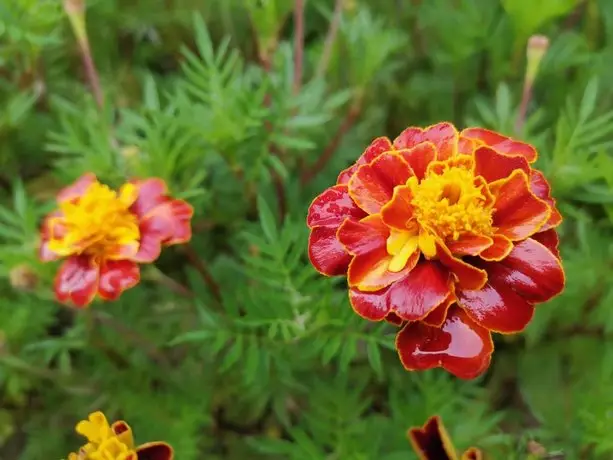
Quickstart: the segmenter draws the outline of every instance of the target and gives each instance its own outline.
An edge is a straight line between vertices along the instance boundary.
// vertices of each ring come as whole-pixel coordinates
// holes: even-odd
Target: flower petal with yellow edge
[[[403,149],[412,148],[423,142],[430,142],[436,147],[437,153],[437,159],[444,160],[456,155],[458,147],[459,133],[453,124],[447,122],[443,122],[428,127],[424,129],[416,127],[410,127],[401,132],[392,143],[398,149]]]

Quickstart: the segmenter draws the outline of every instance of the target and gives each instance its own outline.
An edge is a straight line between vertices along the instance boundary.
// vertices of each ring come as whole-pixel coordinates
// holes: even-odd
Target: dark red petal
[[[560,258],[559,247],[559,237],[555,229],[551,229],[534,234],[531,238],[539,242],[549,249],[558,259]]]
[[[482,451],[477,448],[473,447],[471,447],[462,454],[461,460],[483,460],[483,455]]]
[[[382,153],[394,150],[391,141],[386,137],[380,137],[373,140],[354,164],[340,173],[337,180],[337,184],[347,184],[352,176],[361,164],[369,163]]]
[[[311,231],[308,246],[308,253],[310,261],[316,270],[322,274],[329,276],[341,275],[346,273],[352,257],[346,252],[343,246],[336,237],[337,229],[333,227],[317,227]]]
[[[59,191],[57,195],[57,202],[59,203],[72,200],[78,198],[84,194],[91,184],[97,181],[96,175],[92,173],[85,173],[71,185],[66,187]]]
[[[563,291],[565,283],[565,274],[559,259],[548,249],[544,245],[530,238],[517,244],[506,258],[500,262],[488,264],[486,268],[490,279],[498,285],[507,285],[524,298],[531,302],[546,302]]]
[[[131,430],[131,429],[128,424],[124,421],[122,420],[118,420],[120,421],[116,421],[111,425],[111,429],[115,435],[119,435],[126,432]]]
[[[381,216],[386,225],[403,230],[407,229],[407,225],[413,216],[413,207],[411,203],[413,196],[409,186],[397,186],[394,190],[392,198],[381,210]]]
[[[359,316],[372,321],[379,321],[385,319],[389,313],[389,308],[387,304],[387,296],[388,288],[374,292],[362,292],[355,288],[351,288],[349,291],[349,296],[350,302],[354,310]]]
[[[398,149],[407,149],[412,148],[423,142],[430,142],[435,145],[437,152],[437,160],[445,160],[457,154],[459,136],[457,131],[453,124],[446,122],[442,122],[423,129],[414,127],[410,127],[406,129],[394,140],[393,145]]]
[[[309,208],[307,218],[307,225],[311,228],[319,226],[339,226],[346,218],[350,218],[358,220],[367,215],[353,201],[348,193],[348,189],[346,185],[337,185],[327,189],[313,200]]]
[[[472,319],[488,330],[500,333],[514,333],[522,331],[532,319],[534,312],[534,306],[513,290],[509,285],[504,283],[501,279],[490,275],[488,282],[481,290],[458,290],[457,295],[458,302]]]
[[[97,291],[99,278],[99,267],[94,263],[93,259],[85,255],[71,256],[61,266],[55,278],[54,287],[57,300],[63,303],[71,303],[80,308],[84,307],[91,303],[95,296]]]
[[[411,428],[408,433],[409,439],[420,460],[457,460],[457,453],[445,428],[438,416],[432,416],[427,421],[422,428]]]
[[[461,234],[457,241],[448,241],[446,244],[451,253],[458,256],[473,255],[477,255],[489,247],[493,244],[492,238],[485,236],[470,233]]]
[[[168,191],[165,181],[158,178],[150,178],[143,180],[136,180],[130,181],[138,188],[138,195],[130,210],[140,218],[141,218],[157,206],[165,202]]]
[[[397,326],[401,326],[405,323],[404,322],[400,317],[393,312],[389,312],[391,313],[388,313],[384,319],[384,320],[390,324]]]
[[[399,155],[391,153],[384,153],[368,164],[360,166],[349,182],[349,193],[354,202],[362,209],[369,214],[375,214],[379,212],[382,206],[391,200],[395,186],[405,184],[408,178],[412,176],[412,172],[409,166],[403,158]]]
[[[499,152],[489,147],[485,146],[477,149],[474,155],[474,172],[475,176],[482,176],[488,183],[508,177],[516,170],[521,170],[528,175],[530,174],[530,165],[524,156],[509,156]]]
[[[388,299],[390,310],[395,311],[400,318],[410,321],[422,319],[438,306],[445,301],[450,292],[450,274],[446,269],[436,262],[426,261],[420,261],[406,277],[393,284],[390,289]]]
[[[437,255],[441,263],[449,269],[454,275],[458,287],[465,289],[478,289],[485,285],[487,279],[487,275],[486,271],[473,266],[453,256],[443,244],[437,243]]]
[[[173,460],[174,456],[173,448],[168,444],[164,442],[150,442],[145,444],[141,445],[136,449],[138,460]]]
[[[530,175],[530,189],[537,197],[547,202],[551,209],[551,214],[548,220],[541,229],[541,231],[556,227],[561,224],[563,218],[556,206],[556,201],[552,198],[550,186],[542,172],[533,169]]]
[[[467,138],[477,140],[488,146],[493,148],[504,154],[511,155],[517,155],[525,158],[532,164],[537,158],[537,152],[534,147],[526,143],[509,138],[493,131],[482,128],[467,128],[460,133],[461,136]]]
[[[424,178],[428,165],[436,159],[437,153],[436,146],[430,142],[424,142],[417,145],[412,148],[398,151],[407,162],[415,174],[420,180]]]
[[[389,229],[383,222],[380,215],[373,215],[366,217],[360,221],[356,221],[347,219],[339,228],[337,234],[337,238],[344,246],[347,251],[353,255],[362,254],[385,247],[387,239],[390,233]]]
[[[445,323],[439,328],[430,326],[422,322],[416,322],[408,323],[399,333],[396,339],[396,347],[403,366],[408,370],[424,370],[438,367],[442,367],[459,378],[466,379],[471,379],[480,375],[488,368],[493,350],[493,343],[489,331],[480,326],[470,319],[463,310],[455,306],[450,309]]]
[[[120,296],[122,292],[136,285],[140,280],[140,270],[137,264],[128,260],[110,260],[103,263],[100,268],[100,273],[98,289],[98,293],[100,297],[106,300],[116,300]]]
[[[348,283],[350,287],[357,287],[361,290],[370,292],[377,291],[386,287],[398,280],[403,278],[415,265],[419,257],[417,250],[409,259],[404,269],[398,272],[394,272],[387,270],[392,257],[387,252],[386,248],[382,248],[368,253],[355,256],[350,263],[347,274]]]
[[[427,315],[422,321],[426,324],[436,327],[441,327],[445,321],[447,317],[448,312],[450,308],[456,301],[455,294],[451,293],[444,301]]]
[[[496,198],[493,220],[493,225],[498,228],[498,232],[513,241],[525,239],[538,231],[547,221],[552,213],[548,204],[534,195],[530,190],[527,175],[518,169],[507,179],[491,184],[490,189]]]
[[[493,244],[478,255],[483,259],[489,261],[499,261],[505,258],[510,253],[513,248],[513,243],[508,238],[500,234],[496,234],[492,236]]]

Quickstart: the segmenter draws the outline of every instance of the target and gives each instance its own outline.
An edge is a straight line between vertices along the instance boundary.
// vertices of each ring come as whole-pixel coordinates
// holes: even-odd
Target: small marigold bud
[[[84,10],[84,0],[64,0],[63,5],[65,10],[67,14],[79,14],[83,12]]]
[[[527,57],[526,80],[531,84],[534,80],[537,74],[541,62],[549,47],[549,40],[546,36],[540,35],[534,35],[529,38],[527,49]]]
[[[27,264],[22,264],[11,268],[9,275],[10,283],[12,287],[18,290],[25,291],[31,291],[36,288],[38,281],[38,277],[34,270]]]
[[[538,441],[530,440],[527,445],[527,447],[528,453],[538,458],[542,458],[546,456],[547,455],[547,451],[544,446],[537,442]]]
[[[139,148],[135,146],[126,146],[120,150],[120,154],[123,158],[128,159],[132,159],[137,156],[140,152]]]

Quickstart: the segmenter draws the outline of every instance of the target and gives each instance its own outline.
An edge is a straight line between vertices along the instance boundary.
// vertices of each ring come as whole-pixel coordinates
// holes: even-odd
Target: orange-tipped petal
[[[460,256],[471,255],[473,256],[478,254],[490,247],[493,243],[492,238],[471,233],[466,233],[461,235],[457,241],[448,241],[446,244],[450,252],[455,255]]]
[[[395,311],[400,318],[409,321],[421,320],[445,301],[450,293],[450,276],[449,271],[436,262],[426,261],[421,261],[410,271],[406,277],[393,284],[390,288],[388,298],[390,310]]]
[[[346,273],[351,259],[351,257],[336,237],[337,231],[336,227],[317,227],[311,231],[308,246],[308,254],[310,261],[316,270],[322,274],[328,276],[334,276]]]
[[[359,316],[372,321],[380,321],[384,319],[388,319],[390,311],[387,302],[387,296],[388,288],[374,292],[363,292],[355,288],[351,288],[349,291],[349,300],[354,310]]]
[[[529,164],[525,157],[521,156],[509,156],[499,152],[489,147],[485,146],[477,149],[474,155],[474,172],[475,176],[482,176],[488,183],[508,177],[516,170],[521,170],[529,176],[531,169]]]
[[[347,276],[349,287],[356,287],[360,290],[366,292],[372,292],[380,290],[401,279],[415,266],[419,257],[417,252],[410,257],[404,269],[396,272],[388,269],[392,258],[384,247],[367,253],[358,255],[354,257],[349,265]]]
[[[551,215],[545,224],[539,231],[544,231],[559,226],[563,219],[556,206],[556,202],[551,195],[551,189],[549,184],[542,172],[534,170],[531,171],[530,178],[530,189],[537,197],[547,202],[551,209]]]
[[[427,168],[430,163],[436,159],[437,153],[437,148],[432,142],[424,142],[409,149],[405,149],[398,152],[407,162],[418,179],[423,179],[426,173]]]
[[[437,243],[437,255],[441,263],[449,269],[453,274],[455,278],[457,286],[464,289],[479,289],[484,286],[487,280],[487,272],[453,256],[446,247],[446,246],[440,243]]]
[[[441,327],[444,323],[447,317],[448,312],[450,308],[456,301],[455,294],[451,293],[442,303],[433,310],[424,318],[422,320],[425,324],[436,327]]]
[[[480,375],[488,368],[493,350],[493,343],[489,331],[472,321],[461,308],[454,306],[449,309],[446,321],[440,328],[430,326],[422,322],[416,322],[408,323],[399,333],[396,339],[396,347],[403,366],[408,370],[424,370],[441,367],[461,379],[471,379]]]
[[[508,238],[503,235],[499,234],[495,234],[492,238],[493,244],[481,252],[479,255],[482,259],[489,261],[499,261],[507,257],[513,248],[513,243]]]
[[[99,267],[94,262],[92,258],[84,255],[70,257],[64,261],[55,278],[54,287],[57,300],[63,303],[70,303],[79,308],[83,308],[92,302],[98,289],[99,273]]]
[[[359,221],[351,220],[347,219],[339,228],[337,234],[337,238],[343,245],[348,252],[354,255],[363,254],[386,247],[387,239],[390,233],[389,229],[382,221],[380,215],[372,215],[366,217]]]
[[[547,221],[551,214],[550,206],[544,201],[535,196],[530,189],[527,175],[522,171],[518,170],[506,179],[490,184],[490,189],[496,198],[495,209],[493,216],[493,225],[498,228],[497,233],[501,234],[513,241],[523,240],[540,230]]]
[[[453,124],[446,122],[442,122],[423,129],[415,127],[410,127],[406,129],[394,140],[393,145],[398,149],[410,149],[423,142],[429,142],[435,145],[437,152],[437,160],[444,160],[457,155],[459,135]]]
[[[340,173],[337,179],[337,184],[347,184],[352,176],[360,165],[369,163],[383,153],[394,150],[391,141],[386,137],[380,137],[373,140],[354,164]]]
[[[174,452],[172,447],[168,444],[164,442],[151,442],[141,445],[136,449],[138,460],[174,460]]]
[[[361,210],[349,196],[347,185],[337,185],[327,189],[313,200],[309,208],[307,218],[307,225],[311,228],[322,226],[339,226],[346,218],[350,218],[358,220],[367,215]]]
[[[157,206],[165,202],[168,191],[165,181],[159,178],[151,178],[143,180],[135,180],[131,181],[137,188],[137,197],[130,210],[140,218],[144,217],[146,214]]]
[[[413,217],[413,207],[411,203],[413,196],[410,187],[405,185],[395,187],[392,198],[389,202],[382,207],[381,212],[382,218],[386,225],[402,230],[407,229],[407,225]]]
[[[120,296],[122,292],[136,285],[140,280],[140,271],[139,267],[135,262],[127,260],[108,260],[101,265],[98,289],[98,293],[100,297],[106,300],[116,300]]]
[[[384,205],[392,199],[394,187],[398,185],[404,185],[408,179],[413,174],[407,162],[399,155],[392,153],[384,153],[368,164],[360,166],[349,182],[349,193],[354,202],[363,210],[369,214],[375,214],[379,212]]]
[[[73,200],[82,196],[91,184],[97,181],[95,174],[91,173],[87,173],[83,175],[72,184],[66,187],[60,191],[57,195],[57,202],[60,203]]]
[[[413,448],[417,454],[420,460],[457,460],[457,454],[449,436],[439,416],[431,416],[421,428],[416,427],[409,429],[408,436]]]
[[[532,236],[531,238],[541,243],[555,255],[558,259],[560,258],[559,247],[559,237],[555,229],[550,229],[548,230],[539,232]]]
[[[463,137],[476,140],[486,145],[495,149],[504,154],[514,156],[523,156],[530,164],[537,160],[537,152],[534,147],[526,143],[519,141],[510,138],[490,130],[482,128],[466,128],[459,134]]]

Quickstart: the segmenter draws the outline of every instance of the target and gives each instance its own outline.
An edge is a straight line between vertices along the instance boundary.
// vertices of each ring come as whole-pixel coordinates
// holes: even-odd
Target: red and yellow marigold
[[[42,261],[52,261],[62,258],[66,259],[57,274],[55,281],[55,293],[59,301],[73,304],[79,308],[90,304],[96,295],[106,300],[116,300],[123,291],[136,285],[140,279],[140,264],[153,262],[159,257],[162,247],[186,242],[191,239],[191,219],[194,211],[187,202],[168,197],[166,185],[161,179],[154,178],[130,181],[116,191],[99,182],[94,174],[88,173],[60,192],[57,197],[58,209],[47,216],[42,224],[39,256]]]
[[[429,418],[423,427],[417,427],[411,428],[408,432],[408,436],[411,443],[420,460],[483,460],[483,453],[478,449],[473,447],[468,449],[459,458],[451,440],[442,422],[438,416],[434,416]]]
[[[87,443],[80,448],[78,452],[69,454],[68,460],[173,460],[174,456],[173,448],[165,442],[150,442],[136,446],[133,437],[131,427],[125,421],[117,421],[110,425],[102,412],[95,412],[89,415],[88,420],[80,421],[76,426],[76,432],[87,439]]]
[[[522,331],[532,318],[535,304],[549,300],[563,290],[565,279],[559,256],[556,229],[562,219],[543,174],[530,166],[537,158],[537,151],[530,145],[482,128],[468,128],[459,133],[451,123],[441,123],[424,129],[409,127],[392,142],[386,136],[375,139],[354,164],[339,175],[337,183],[315,198],[309,209],[307,223],[310,228],[309,257],[315,268],[326,276],[347,274],[350,302],[357,314],[372,321],[387,320],[402,327],[396,342],[401,361],[408,370],[420,370],[441,366],[461,378],[474,378],[488,368],[493,348],[491,332],[508,334]]]

